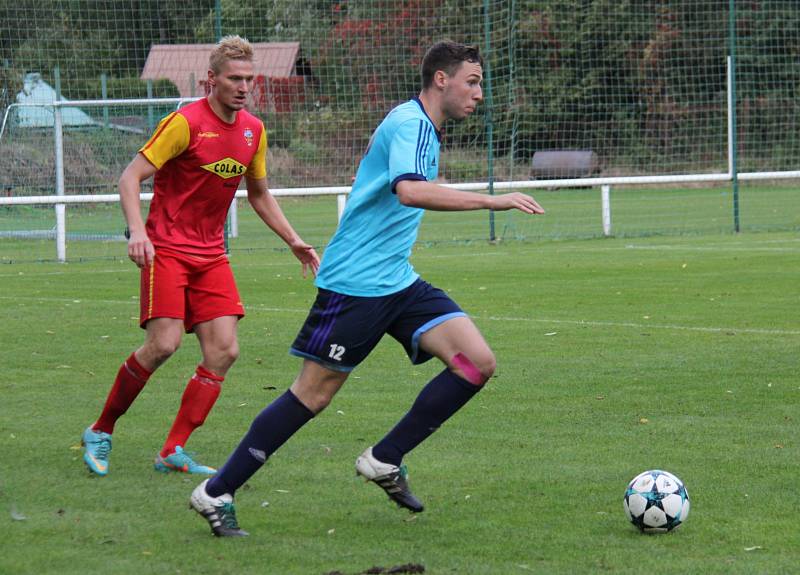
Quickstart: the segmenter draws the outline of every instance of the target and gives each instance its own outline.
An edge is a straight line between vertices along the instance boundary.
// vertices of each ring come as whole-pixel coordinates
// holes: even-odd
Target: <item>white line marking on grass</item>
[[[91,298],[87,298],[77,299],[82,296],[70,297],[21,296],[0,296],[0,300],[29,301],[48,303],[87,304],[102,304],[139,306],[139,299],[121,300],[107,300]],[[307,314],[309,310],[308,308],[301,309],[269,307],[261,304],[249,304],[245,303],[245,309],[247,312],[254,311],[259,311],[279,313],[298,313]]]
[[[723,327],[686,326],[667,324],[646,324],[631,322],[596,321],[578,320],[567,320],[523,317],[505,316],[486,316],[472,315],[477,319],[496,321],[526,322],[548,324],[559,324],[596,327],[617,327],[641,329],[656,329],[713,333],[731,332],[764,335],[782,335],[793,336],[800,335],[800,330],[791,330],[752,328]],[[123,300],[112,300],[84,299],[76,302],[75,298],[64,298],[29,296],[0,296],[0,300],[14,300],[35,301],[53,303],[86,304],[99,303],[106,304],[139,306],[139,299]],[[256,303],[245,304],[245,311],[250,312],[267,312],[274,313],[307,314],[309,310],[305,308],[279,308]]]
[[[581,326],[604,327],[629,327],[639,329],[657,329],[714,333],[728,332],[747,333],[765,335],[800,335],[800,330],[788,330],[753,328],[717,327],[691,326],[685,326],[665,324],[645,324],[629,322],[588,321],[584,320],[563,320],[536,318],[485,316],[481,318],[493,321],[503,321],[530,322],[552,324],[565,324]]]
[[[63,298],[36,296],[0,296],[0,300],[29,301],[34,301],[50,303],[89,304],[99,303],[100,304],[106,304],[123,305],[127,304],[134,305],[138,307],[139,303],[139,299],[123,300],[106,300],[91,298],[87,298],[84,296],[69,297]]]
[[[71,273],[86,275],[86,269],[74,268],[76,269],[58,271],[40,272],[21,272],[5,274],[0,274],[0,277],[15,278],[36,277],[45,276],[68,275]],[[132,265],[130,269],[126,268],[99,270],[91,270],[90,274],[111,273],[123,273],[138,272],[138,268]]]
[[[651,251],[689,251],[712,252],[779,252],[800,254],[800,246],[778,247],[759,245],[751,245],[739,243],[725,244],[711,244],[704,246],[672,244],[646,245],[629,243],[624,245],[577,245],[573,244],[569,245],[557,246],[557,250],[580,252],[598,252],[634,250]],[[782,242],[772,242],[773,243],[784,243]],[[765,244],[770,242],[761,242]]]
[[[590,243],[583,241],[569,244],[557,243],[542,244],[542,248],[558,251],[595,252],[622,251],[632,250],[659,251],[736,252],[767,252],[800,254],[800,246],[788,245],[784,247],[766,244],[795,244],[800,243],[800,239],[788,238],[784,240],[768,240],[748,242],[737,241],[712,243],[703,246],[675,244],[659,244],[653,245],[629,243],[622,245],[602,245],[598,243]],[[493,251],[470,251],[465,247],[457,253],[439,254],[415,249],[411,258],[420,259],[435,259],[498,256],[508,254],[501,246]]]
[[[296,260],[287,258],[285,261],[277,262],[266,262],[244,263],[238,263],[235,259],[230,261],[231,266],[235,269],[242,268],[278,267],[286,267],[297,268],[298,272],[301,272],[301,264]]]
[[[87,269],[78,267],[56,271],[28,272],[4,273],[0,274],[0,278],[18,278],[48,276],[60,276],[74,274],[79,274],[83,275],[87,273]],[[271,262],[244,264],[237,263],[234,259],[230,264],[234,269],[240,268],[279,267],[299,266],[298,262],[290,260],[286,262]],[[89,273],[93,274],[124,273],[139,273],[139,269],[131,263],[131,265],[114,269],[91,270]]]
[[[458,253],[450,254],[429,254],[419,251],[415,251],[411,258],[435,259],[454,258],[460,258],[462,259],[467,257],[478,256],[482,257],[487,256],[491,256],[506,255],[506,253],[501,251],[485,252],[472,252],[465,250]]]
[[[281,308],[269,307],[264,305],[258,304],[248,304],[245,302],[244,306],[246,312],[251,311],[269,312],[278,313],[290,313],[307,314],[311,308],[296,309],[298,308]]]
[[[781,252],[796,253],[800,254],[800,248],[794,247],[778,247],[744,246],[740,247],[732,246],[717,246],[713,245],[707,246],[691,246],[669,245],[646,246],[642,245],[627,245],[622,248],[617,249],[636,250],[648,250],[657,251],[661,250],[668,251],[698,251],[721,252]]]

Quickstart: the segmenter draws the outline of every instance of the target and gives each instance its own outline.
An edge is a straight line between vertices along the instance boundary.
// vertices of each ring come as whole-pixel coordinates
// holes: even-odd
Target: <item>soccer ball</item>
[[[627,517],[637,528],[646,533],[661,533],[673,530],[686,520],[690,509],[690,502],[688,493],[682,481],[671,473],[661,470],[649,470],[638,475],[628,484],[624,497],[624,509]]]

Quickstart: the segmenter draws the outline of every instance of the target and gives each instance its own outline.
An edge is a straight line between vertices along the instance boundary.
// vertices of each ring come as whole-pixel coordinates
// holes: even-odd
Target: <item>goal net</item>
[[[161,117],[176,107],[156,100],[204,96],[208,46],[225,34],[241,34],[257,45],[256,81],[249,108],[265,120],[270,142],[268,165],[271,187],[293,189],[349,185],[373,129],[391,107],[419,92],[418,66],[428,44],[446,38],[478,45],[485,57],[484,104],[467,121],[446,126],[440,176],[449,183],[495,182],[498,192],[506,183],[557,178],[721,176],[716,188],[677,184],[669,188],[614,188],[614,233],[629,234],[726,232],[731,230],[730,127],[735,119],[736,157],[739,172],[783,172],[797,170],[800,153],[800,68],[796,56],[800,43],[800,13],[792,0],[723,3],[718,0],[502,0],[426,0],[349,2],[345,0],[232,0],[168,3],[152,0],[20,0],[0,5],[0,108],[4,116],[0,136],[0,196],[12,197],[63,194],[114,194],[119,174]],[[598,188],[533,191],[549,209],[547,218],[524,218],[517,214],[497,214],[496,234],[508,238],[584,237],[601,234]],[[792,186],[778,188],[762,185],[743,188],[742,222],[752,229],[798,229],[797,195]],[[0,248],[34,254],[36,237],[54,235],[53,205],[0,206]],[[123,224],[118,204],[68,206],[67,238],[119,238]],[[486,213],[428,217],[420,236],[424,241],[485,240],[489,233]],[[586,165],[536,165],[537,152],[582,151],[592,159]],[[317,230],[300,230],[323,244],[335,223],[336,200],[322,197],[309,202],[333,218]],[[62,134],[56,134],[53,99],[70,99],[76,105],[62,108]],[[152,102],[81,105],[82,100],[148,99]],[[74,249],[91,253],[104,249],[95,244]],[[789,209],[769,210],[774,201],[785,202]],[[245,233],[232,246],[248,245]],[[729,59],[737,71],[729,82]],[[251,225],[242,213],[243,231]],[[55,154],[61,137],[62,159]],[[301,200],[281,200],[291,207]]]

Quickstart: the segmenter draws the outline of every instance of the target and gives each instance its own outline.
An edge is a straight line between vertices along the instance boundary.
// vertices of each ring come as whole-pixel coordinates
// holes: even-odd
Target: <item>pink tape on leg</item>
[[[453,357],[451,361],[454,367],[461,371],[467,381],[473,385],[480,386],[485,383],[486,379],[472,362],[463,354],[459,352]]]

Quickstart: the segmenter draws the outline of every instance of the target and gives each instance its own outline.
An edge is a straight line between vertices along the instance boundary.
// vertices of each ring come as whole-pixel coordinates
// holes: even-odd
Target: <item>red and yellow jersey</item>
[[[227,124],[215,114],[206,98],[186,106],[164,118],[150,139],[139,151],[152,164],[158,169],[154,177],[154,194],[146,224],[148,236],[154,246],[194,255],[217,256],[224,253],[224,223],[232,200],[241,179],[245,174],[250,180],[266,177],[266,161],[267,139],[263,122],[245,110],[237,111],[235,123]]]

